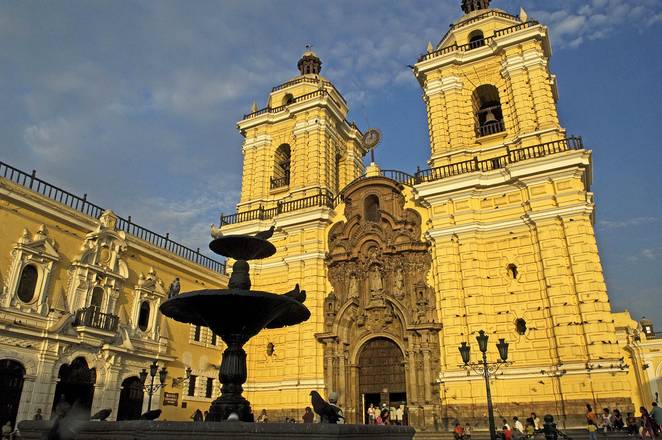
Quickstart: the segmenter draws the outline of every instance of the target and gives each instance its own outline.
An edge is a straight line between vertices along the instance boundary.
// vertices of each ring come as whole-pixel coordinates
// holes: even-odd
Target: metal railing
[[[270,189],[274,189],[281,188],[289,186],[290,181],[290,177],[289,174],[279,178],[270,178]]]
[[[503,120],[494,120],[483,125],[477,128],[476,131],[477,137],[482,137],[486,136],[505,131],[505,125]]]
[[[325,86],[331,87],[346,104],[345,98],[340,93],[334,85],[330,81],[326,81],[318,78],[299,77],[279,85],[272,88],[272,92],[275,92],[281,90],[290,86],[302,83],[317,84],[322,84]]]
[[[114,332],[117,330],[119,322],[119,316],[100,312],[99,307],[91,306],[92,307],[83,308],[76,311],[72,325],[75,327],[82,326],[91,327],[107,331]]]
[[[460,45],[456,43],[452,45],[424,54],[419,57],[418,62],[429,60],[453,52],[465,52],[481,46],[488,45],[496,38],[515,32],[522,29],[534,26],[540,24],[536,21],[532,20],[495,31],[493,36],[482,38],[484,39]]]
[[[80,197],[46,182],[36,177],[36,170],[29,174],[0,161],[0,176],[8,180],[31,190],[39,194],[97,220],[106,209],[87,201],[87,193]],[[140,226],[132,222],[131,215],[126,218],[118,217],[117,228],[151,244],[164,249],[199,265],[220,273],[225,273],[225,264],[212,259],[200,253],[199,248],[195,250],[189,248],[170,239],[168,234],[162,235]]]
[[[329,93],[325,89],[321,89],[300,96],[295,98],[288,104],[275,107],[267,107],[248,114],[244,115],[243,119],[248,119],[256,117],[260,115],[268,113],[272,114],[274,113],[278,113],[285,110],[291,104],[300,102],[308,100],[320,96],[328,96],[333,102],[333,99]]]
[[[381,170],[381,176],[409,186],[475,172],[486,172],[504,168],[509,164],[572,150],[584,149],[581,137],[571,137],[569,138],[507,151],[506,155],[481,160],[477,157],[467,160],[424,170],[417,170],[414,175],[398,170]],[[343,201],[343,191],[334,196],[331,192],[325,192],[292,201],[282,202],[277,202],[275,207],[265,208],[261,205],[258,209],[227,215],[221,215],[221,226],[257,220],[269,220],[282,213],[290,212],[312,207],[325,207],[334,208]],[[363,174],[349,184],[369,177]]]

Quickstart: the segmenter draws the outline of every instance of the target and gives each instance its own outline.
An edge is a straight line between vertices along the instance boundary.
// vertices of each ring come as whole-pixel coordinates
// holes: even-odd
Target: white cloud
[[[627,228],[639,226],[658,222],[660,220],[655,217],[645,216],[643,217],[636,217],[628,219],[622,220],[602,220],[598,221],[598,225],[599,229],[604,230],[614,230]]]

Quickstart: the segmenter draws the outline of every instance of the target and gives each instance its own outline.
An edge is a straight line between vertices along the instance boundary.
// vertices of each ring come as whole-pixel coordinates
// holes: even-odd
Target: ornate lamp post
[[[478,343],[479,349],[482,354],[482,360],[477,362],[470,362],[470,347],[466,342],[462,342],[459,348],[463,363],[462,367],[473,370],[478,374],[482,374],[485,380],[490,434],[491,440],[496,440],[496,432],[490,384],[489,380],[500,368],[503,365],[510,365],[507,361],[509,344],[503,338],[499,339],[499,343],[496,343],[500,358],[497,362],[487,362],[488,337],[482,329],[476,339]]]
[[[149,395],[147,412],[151,410],[152,397],[155,392],[164,386],[167,374],[165,366],[158,370],[158,365],[155,359],[149,368],[149,374],[145,368],[139,374],[140,380],[142,384],[144,389]],[[154,384],[155,377],[158,371],[159,379],[160,384]],[[145,385],[148,374],[152,377],[149,385]]]

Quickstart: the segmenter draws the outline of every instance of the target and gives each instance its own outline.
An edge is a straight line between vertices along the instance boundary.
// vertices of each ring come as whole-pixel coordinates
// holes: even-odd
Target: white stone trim
[[[323,377],[318,379],[290,380],[274,382],[260,382],[246,383],[244,386],[244,390],[248,392],[294,390],[301,389],[305,390],[318,389],[324,389],[325,386]]]

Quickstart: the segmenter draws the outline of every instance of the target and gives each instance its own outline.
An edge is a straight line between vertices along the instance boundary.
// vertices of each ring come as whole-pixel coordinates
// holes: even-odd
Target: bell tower
[[[523,9],[518,17],[497,9],[489,8],[490,0],[462,0],[461,7],[465,14],[454,23],[436,46],[429,44],[427,53],[419,58],[414,71],[424,93],[423,97],[427,108],[431,147],[430,166],[434,167],[475,157],[485,159],[504,154],[507,146],[514,147],[537,144],[564,138],[564,131],[559,124],[556,107],[557,93],[555,76],[549,72],[550,45],[547,28],[536,21],[530,20]]]
[[[286,82],[273,88],[268,98],[266,107],[259,109],[255,107],[236,124],[245,139],[242,148],[244,160],[241,198],[238,207],[239,212],[262,208],[267,209],[275,205],[321,193],[334,196],[349,182],[364,172],[362,158],[365,153],[358,128],[346,120],[348,108],[344,99],[332,83],[320,75],[322,62],[314,52],[307,49],[297,63],[300,74]]]
[[[221,233],[226,234],[253,234],[275,225],[275,232],[270,240],[277,248],[277,253],[272,257],[252,263],[252,289],[287,292],[298,283],[307,295],[306,304],[312,315],[308,321],[290,328],[264,331],[250,341],[246,349],[249,375],[244,392],[255,408],[265,408],[274,420],[300,416],[300,409],[310,405],[310,391],[315,389],[325,395],[323,346],[315,341],[313,335],[324,330],[323,303],[331,287],[326,276],[327,231],[335,214],[337,195],[343,187],[364,173],[363,158],[366,152],[361,133],[354,123],[347,121],[348,106],[345,100],[332,83],[321,75],[322,60],[308,47],[297,63],[299,74],[271,90],[265,107],[259,110],[254,103],[252,111],[240,120],[237,126],[244,138],[242,150],[244,156],[242,190],[236,214],[221,217]]]

